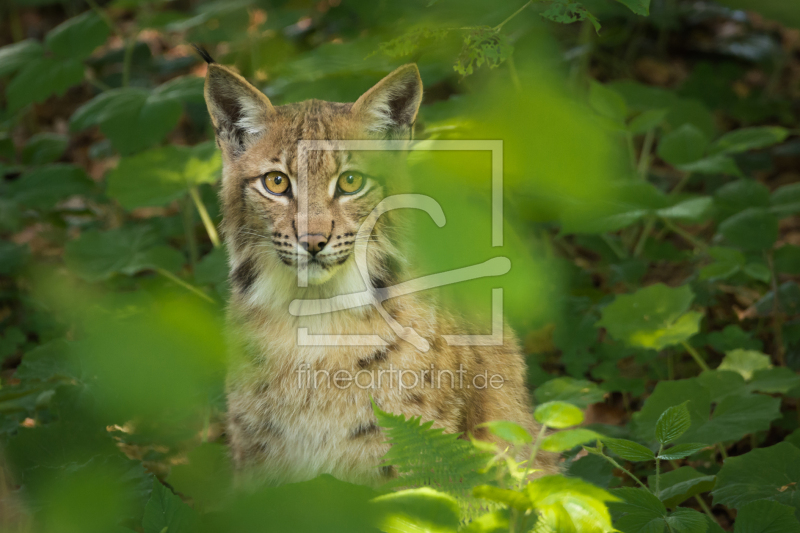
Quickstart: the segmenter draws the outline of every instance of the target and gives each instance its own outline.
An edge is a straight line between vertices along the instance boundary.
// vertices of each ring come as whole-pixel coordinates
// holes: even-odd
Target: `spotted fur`
[[[475,333],[443,308],[415,294],[389,300],[383,305],[400,324],[413,327],[432,347],[424,353],[397,336],[371,306],[296,318],[288,313],[289,303],[296,299],[323,298],[365,290],[352,255],[361,222],[384,197],[405,188],[405,178],[397,163],[376,167],[368,153],[324,150],[309,153],[306,160],[298,151],[298,141],[388,138],[410,138],[422,94],[421,80],[415,64],[398,68],[352,104],[313,100],[277,107],[262,93],[229,68],[210,63],[204,92],[224,162],[221,195],[224,218],[222,230],[229,251],[232,293],[229,306],[233,355],[228,381],[228,438],[241,481],[277,483],[304,480],[326,472],[347,480],[375,484],[396,471],[378,465],[387,448],[373,414],[371,398],[384,410],[433,420],[438,428],[490,439],[482,423],[492,420],[512,420],[536,433],[525,382],[526,368],[513,333],[506,328],[503,346],[450,347],[440,335]],[[375,288],[387,287],[408,276],[409,265],[403,254],[402,224],[391,211],[379,219],[368,246],[369,275]],[[440,370],[438,387],[422,386],[403,389],[386,381],[371,388],[323,386],[304,386],[299,371],[302,364],[310,372],[328,372],[334,384],[342,382],[335,372],[345,370],[360,384],[377,383],[377,376],[394,368],[423,374]],[[299,169],[308,166],[308,216],[301,221],[297,199],[291,194],[277,197],[264,190],[260,178],[270,171],[285,172],[296,192]],[[297,328],[307,328],[310,334],[342,334],[380,335],[385,346],[300,346]],[[344,170],[358,169],[371,177],[362,193],[349,197],[335,195],[335,178]],[[328,243],[313,260],[299,243],[298,229],[303,224],[310,234],[324,235]],[[504,377],[502,388],[479,390],[465,385],[484,370]],[[544,472],[556,472],[556,457],[543,453],[540,466]],[[297,287],[297,268],[307,268],[309,286]],[[461,383],[450,378],[461,364],[463,369]],[[388,157],[403,158],[402,152]]]

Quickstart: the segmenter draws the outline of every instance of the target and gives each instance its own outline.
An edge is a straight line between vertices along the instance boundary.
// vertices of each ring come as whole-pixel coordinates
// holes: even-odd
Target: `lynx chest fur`
[[[376,217],[374,209],[404,185],[401,167],[402,152],[392,152],[379,164],[366,151],[338,149],[338,141],[365,139],[409,139],[422,97],[422,85],[416,65],[401,66],[351,104],[313,101],[274,107],[266,96],[230,69],[215,63],[209,60],[205,96],[223,158],[223,232],[230,256],[231,300],[229,306],[232,354],[228,383],[228,437],[240,480],[273,483],[302,481],[326,472],[345,480],[374,484],[395,473],[390,466],[379,466],[387,446],[373,415],[372,401],[385,411],[421,417],[450,432],[491,438],[480,424],[492,420],[512,420],[536,432],[525,382],[526,368],[512,332],[506,329],[502,346],[450,346],[441,335],[472,332],[444,309],[413,293],[384,301],[381,311],[370,305],[342,305],[336,309],[289,309],[297,300],[316,306],[315,301],[385,289],[394,285],[409,268],[403,255],[403,232],[393,211]],[[360,245],[364,250],[369,283],[364,283],[357,259]],[[538,468],[555,472],[555,457],[544,455]],[[409,341],[403,330],[411,327],[424,346]],[[328,149],[306,150],[303,141],[315,141]],[[358,232],[368,219],[374,225],[368,233]],[[349,342],[358,335],[372,342]],[[499,376],[490,386],[487,376]]]

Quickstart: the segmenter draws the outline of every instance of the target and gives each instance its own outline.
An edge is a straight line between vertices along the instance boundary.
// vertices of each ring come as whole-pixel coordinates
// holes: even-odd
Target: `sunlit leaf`
[[[548,427],[559,429],[567,428],[573,426],[578,425],[583,422],[584,418],[583,412],[580,409],[569,403],[558,401],[551,401],[537,406],[534,412],[534,418],[540,423]]]
[[[658,441],[663,445],[669,444],[675,441],[688,430],[691,425],[691,419],[687,405],[688,401],[681,404],[668,408],[661,416],[657,422],[655,434]]]

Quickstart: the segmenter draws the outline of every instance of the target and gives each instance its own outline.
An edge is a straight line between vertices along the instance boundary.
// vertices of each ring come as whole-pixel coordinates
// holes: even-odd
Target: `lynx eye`
[[[343,194],[349,195],[350,194],[355,194],[363,188],[365,180],[361,173],[354,171],[348,171],[341,174],[338,179],[337,186],[338,190]]]
[[[287,191],[290,183],[288,178],[284,173],[276,171],[266,173],[262,178],[262,182],[265,189],[272,194],[281,195]]]

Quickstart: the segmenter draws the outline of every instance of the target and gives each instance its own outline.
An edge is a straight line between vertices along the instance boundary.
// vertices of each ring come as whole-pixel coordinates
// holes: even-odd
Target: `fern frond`
[[[387,483],[386,488],[405,488],[430,487],[453,496],[458,500],[462,513],[462,518],[467,520],[486,508],[486,502],[472,497],[472,490],[475,486],[496,482],[497,469],[486,467],[492,458],[492,454],[479,450],[468,440],[460,439],[458,434],[445,433],[443,429],[432,427],[433,421],[422,423],[420,416],[406,419],[405,415],[388,413],[373,405],[378,422],[391,446],[383,459],[383,464],[394,466],[399,476]]]

